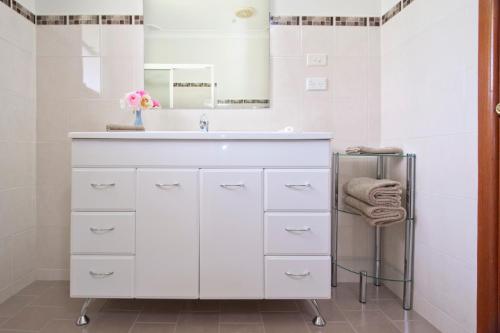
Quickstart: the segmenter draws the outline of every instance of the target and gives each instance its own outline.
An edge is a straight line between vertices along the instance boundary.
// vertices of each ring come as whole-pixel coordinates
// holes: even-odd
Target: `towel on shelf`
[[[381,147],[379,148],[363,146],[353,146],[355,147],[350,147],[346,149],[346,153],[351,154],[403,154],[403,150],[401,148],[395,147]]]
[[[145,131],[145,130],[144,126],[137,126],[110,124],[109,124],[106,126],[106,130],[109,131]]]
[[[364,202],[350,196],[346,196],[344,199],[345,204],[357,212],[371,225],[377,227],[384,227],[403,222],[406,220],[407,214],[406,210],[402,207],[376,207],[368,205]]]
[[[360,177],[358,178],[353,178],[344,185],[344,192],[348,195],[373,206],[379,206],[400,207],[401,205],[402,187],[400,182],[387,179],[383,179],[379,180],[366,177]]]

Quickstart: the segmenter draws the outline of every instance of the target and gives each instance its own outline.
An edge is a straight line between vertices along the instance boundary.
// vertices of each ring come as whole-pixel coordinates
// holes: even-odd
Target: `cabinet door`
[[[199,256],[199,197],[198,170],[185,170],[139,169],[137,175],[136,245],[136,273],[135,292],[137,298],[198,298]]]
[[[263,170],[201,170],[201,206],[200,233],[201,237],[200,266],[200,297],[206,299],[260,299],[264,297],[263,268]]]

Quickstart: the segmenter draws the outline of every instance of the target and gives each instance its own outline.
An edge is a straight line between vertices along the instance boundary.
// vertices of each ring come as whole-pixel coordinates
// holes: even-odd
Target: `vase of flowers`
[[[122,101],[121,100],[122,107],[132,111],[135,115],[134,126],[139,127],[143,127],[142,112],[148,110],[162,108],[159,102],[151,97],[150,94],[143,90],[139,90],[137,91],[127,93]]]

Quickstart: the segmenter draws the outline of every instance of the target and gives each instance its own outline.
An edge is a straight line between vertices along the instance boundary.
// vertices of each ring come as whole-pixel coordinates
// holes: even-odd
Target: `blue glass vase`
[[[142,110],[136,110],[135,113],[135,119],[134,126],[139,127],[143,126],[142,114]]]

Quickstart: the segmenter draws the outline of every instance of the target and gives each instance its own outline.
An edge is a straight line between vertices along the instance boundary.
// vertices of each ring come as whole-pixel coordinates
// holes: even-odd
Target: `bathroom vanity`
[[[227,132],[97,132],[93,133],[72,133],[72,201],[71,240],[71,298],[88,298],[78,323],[87,324],[86,307],[92,298],[225,299],[310,299],[317,310],[316,299],[331,298],[331,137],[329,133]],[[315,324],[324,324],[319,313]]]

